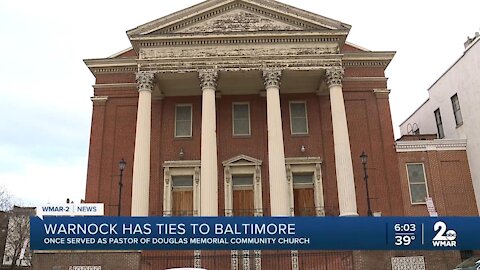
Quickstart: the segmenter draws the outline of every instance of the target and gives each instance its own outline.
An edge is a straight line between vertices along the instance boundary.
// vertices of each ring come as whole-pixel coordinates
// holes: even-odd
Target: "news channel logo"
[[[457,235],[456,231],[452,229],[448,229],[448,227],[446,223],[442,221],[438,221],[434,224],[433,228],[435,232],[437,232],[433,239],[432,240],[432,245],[435,247],[454,247],[458,246],[456,241]]]

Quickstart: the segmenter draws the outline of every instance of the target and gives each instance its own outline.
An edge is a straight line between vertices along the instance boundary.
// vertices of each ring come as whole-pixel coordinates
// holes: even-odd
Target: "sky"
[[[135,0],[130,2],[109,0],[95,1],[28,0],[14,1],[0,1],[0,65],[0,186],[4,186],[19,204],[35,206],[51,203],[62,203],[68,198],[76,202],[84,198],[90,130],[94,78],[82,60],[107,57],[131,46],[125,32],[145,23],[201,2],[192,0],[158,1]],[[390,101],[395,137],[399,136],[398,125],[428,98],[427,90],[463,53],[463,43],[479,31],[480,23],[478,13],[480,2],[472,0],[438,1],[339,0],[335,1],[317,0],[282,0],[281,2],[349,24],[352,28],[347,40],[368,49],[378,51],[396,51],[396,55],[387,69],[388,85],[391,90]]]

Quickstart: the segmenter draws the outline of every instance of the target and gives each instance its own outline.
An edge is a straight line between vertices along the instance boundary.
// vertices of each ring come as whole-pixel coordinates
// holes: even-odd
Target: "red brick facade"
[[[403,215],[403,208],[399,197],[394,195],[400,187],[395,150],[393,146],[393,133],[387,94],[374,94],[374,89],[386,89],[386,82],[368,81],[357,82],[349,81],[349,75],[376,77],[385,75],[375,68],[351,69],[347,67],[344,88],[344,94],[356,186],[357,203],[360,215],[366,215],[365,186],[363,182],[363,171],[359,158],[360,152],[365,151],[369,156],[368,168],[371,180],[370,187],[371,197],[378,198],[373,204],[373,210],[381,212],[385,215]],[[137,89],[133,86],[129,88],[103,88],[95,90],[94,96],[109,96],[105,103],[94,103],[86,197],[86,202],[105,202],[107,215],[116,213],[118,193],[118,162],[123,156],[127,163],[124,179],[122,214],[129,215],[136,118]],[[331,113],[329,95],[303,94],[281,94],[281,100],[285,153],[285,157],[317,156],[323,159],[322,168],[325,206],[338,209]],[[150,215],[158,215],[162,214],[163,192],[163,162],[169,160],[178,160],[179,149],[184,148],[185,160],[200,160],[201,118],[201,95],[196,96],[168,97],[152,101],[151,183],[150,188]],[[269,209],[268,182],[267,124],[266,117],[266,98],[256,95],[225,95],[217,99],[217,123],[219,198],[219,213],[223,211],[223,168],[221,162],[238,155],[243,154],[262,160],[264,165],[262,169],[264,209]],[[237,137],[232,136],[232,102],[249,102],[251,117],[251,136]],[[309,135],[290,135],[289,101],[305,101],[307,105]],[[175,104],[192,104],[193,114],[192,138],[180,139],[174,137]],[[96,84],[135,83],[134,74],[111,74],[97,76]],[[302,153],[300,149],[301,145],[306,146],[306,152]]]
[[[439,216],[478,216],[478,214],[466,152],[465,150],[459,150],[455,151],[444,151],[406,152],[398,153],[399,159],[399,169],[400,173],[402,194],[405,194],[403,203],[406,216],[428,216],[427,208],[425,204],[412,204],[410,200],[410,193],[407,173],[406,164],[411,163],[420,163],[424,164],[428,193],[433,200],[437,212]]]
[[[90,252],[84,252],[80,251],[74,252],[62,252],[58,251],[54,252],[37,253],[33,256],[32,269],[37,270],[45,270],[49,269],[60,270],[70,270],[72,266],[100,266],[102,270],[125,270],[140,269],[140,261],[141,253],[133,251],[105,252],[98,252],[94,251]]]

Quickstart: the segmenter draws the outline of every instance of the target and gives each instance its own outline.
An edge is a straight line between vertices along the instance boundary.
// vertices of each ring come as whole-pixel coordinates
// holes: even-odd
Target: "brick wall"
[[[397,257],[424,256],[425,269],[452,269],[461,262],[460,257],[460,253],[457,251],[353,251],[354,263],[354,269],[357,270],[386,269],[392,269],[391,257]]]
[[[466,152],[464,151],[429,151],[425,152],[410,152],[398,153],[399,159],[399,168],[401,183],[401,190],[404,195],[403,202],[406,216],[427,216],[428,212],[425,204],[420,204],[412,205],[410,201],[410,195],[406,165],[408,163],[424,163],[428,192],[429,196],[432,197],[436,210],[440,216],[477,216],[478,214]]]
[[[71,252],[59,252],[52,253],[34,253],[32,260],[32,270],[69,270],[69,266],[101,266],[103,270],[136,270],[140,269],[140,259],[141,253],[132,251],[120,252],[83,252],[79,251]]]
[[[400,188],[396,154],[393,148],[393,132],[387,95],[375,95],[373,89],[386,88],[386,82],[375,80],[351,81],[347,79],[344,84],[344,96],[349,130],[359,215],[366,215],[366,193],[363,178],[363,169],[359,159],[360,152],[365,151],[369,155],[368,168],[370,189],[373,209],[385,215],[403,215],[403,205],[396,193]],[[123,157],[127,163],[122,197],[122,214],[126,215],[130,213],[131,180],[132,176],[138,94],[134,86],[126,86],[122,88],[96,88],[95,96],[108,96],[106,103],[96,103],[93,107],[92,125],[86,198],[88,202],[105,202],[106,215],[116,215],[118,205],[118,161]],[[338,209],[338,201],[330,102],[328,95],[317,95],[313,93],[302,94],[281,94],[281,100],[285,151],[286,157],[317,156],[323,159],[322,169],[325,206],[331,208]],[[152,100],[151,174],[150,197],[150,215],[161,215],[163,207],[163,162],[167,160],[177,160],[180,148],[184,148],[185,160],[200,160],[201,112],[201,96],[170,96],[160,100]],[[263,161],[262,170],[264,208],[269,209],[268,155],[267,142],[266,98],[258,95],[242,95],[230,96],[226,95],[217,99],[217,137],[218,145],[219,213],[224,209],[223,184],[223,168],[221,162],[238,155],[245,154]],[[232,132],[232,102],[250,102],[252,136],[242,137],[233,137]],[[175,104],[192,103],[193,113],[193,138],[174,138],[174,126]],[[307,101],[309,134],[302,136],[290,135],[289,101]],[[134,74],[98,74],[96,83],[135,83]],[[383,72],[376,68],[364,68],[360,75],[383,76]],[[357,68],[348,68],[346,74],[358,75]],[[305,145],[306,153],[300,152],[301,145]]]

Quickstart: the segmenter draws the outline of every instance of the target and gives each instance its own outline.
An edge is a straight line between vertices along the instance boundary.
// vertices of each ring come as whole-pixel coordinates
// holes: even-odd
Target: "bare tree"
[[[12,269],[18,266],[29,266],[31,262],[30,243],[30,225],[29,216],[34,215],[35,213],[35,208],[31,207],[24,207],[14,206],[12,196],[4,186],[0,186],[0,247],[2,256],[2,265],[10,265]]]
[[[13,210],[8,213],[8,226],[5,246],[5,250],[3,263],[9,265],[13,268],[16,266],[29,266],[31,262],[30,243],[30,227],[29,216],[33,214],[34,208],[14,206]]]
[[[8,191],[4,186],[0,186],[0,211],[8,211],[12,210],[13,204],[13,200],[11,195]]]

